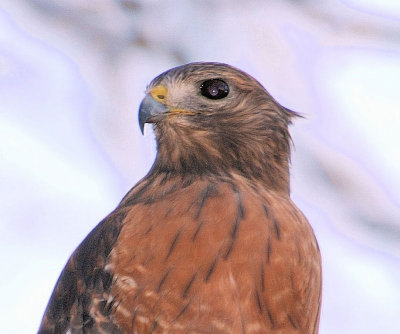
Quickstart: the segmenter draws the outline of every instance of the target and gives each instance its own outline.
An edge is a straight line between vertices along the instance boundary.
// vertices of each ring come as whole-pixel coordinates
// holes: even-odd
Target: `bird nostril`
[[[168,92],[166,87],[162,85],[160,85],[151,89],[150,93],[153,98],[159,102],[164,103],[166,103],[165,102],[167,98],[167,94]]]

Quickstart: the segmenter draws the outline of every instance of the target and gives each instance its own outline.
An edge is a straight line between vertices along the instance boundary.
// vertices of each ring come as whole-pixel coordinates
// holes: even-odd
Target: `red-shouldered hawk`
[[[246,73],[228,65],[217,63],[191,63],[167,71],[151,81],[139,111],[139,121],[142,132],[145,123],[153,123],[157,144],[157,157],[150,171],[123,199],[116,209],[93,230],[71,256],[57,283],[44,315],[39,333],[287,333],[317,334],[321,299],[321,263],[319,249],[311,227],[304,216],[290,199],[289,180],[290,136],[287,128],[296,114],[278,104],[258,82]]]

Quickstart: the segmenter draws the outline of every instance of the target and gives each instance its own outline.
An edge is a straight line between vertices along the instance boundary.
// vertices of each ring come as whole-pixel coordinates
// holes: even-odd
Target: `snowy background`
[[[284,105],[303,114],[308,118],[296,122],[291,129],[295,145],[292,161],[292,197],[312,223],[322,250],[324,270],[323,303],[320,334],[400,333],[400,0],[226,0],[212,1],[162,0],[0,0],[0,269],[0,333],[36,333],[52,289],[69,255],[93,227],[116,206],[122,197],[149,170],[155,156],[153,137],[150,126],[142,138],[137,122],[137,110],[146,85],[154,76],[171,67],[193,61],[217,61],[229,63],[246,71],[255,77]]]

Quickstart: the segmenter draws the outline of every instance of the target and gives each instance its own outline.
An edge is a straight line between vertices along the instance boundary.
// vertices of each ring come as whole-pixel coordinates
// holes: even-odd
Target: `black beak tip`
[[[148,109],[145,105],[144,107],[145,101],[143,100],[140,105],[139,108],[138,119],[139,125],[142,135],[144,135],[144,127],[147,120],[149,118]]]
[[[139,113],[139,124],[140,130],[142,134],[143,136],[144,134],[144,128],[145,122],[141,117]]]

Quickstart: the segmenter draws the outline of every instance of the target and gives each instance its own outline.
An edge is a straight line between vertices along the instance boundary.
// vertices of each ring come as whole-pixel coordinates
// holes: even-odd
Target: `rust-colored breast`
[[[184,187],[174,188],[175,179],[164,182],[154,181],[157,187],[144,186],[131,195],[135,200],[126,199],[122,204],[128,210],[117,241],[110,253],[106,270],[113,272],[113,284],[108,298],[114,302],[110,307],[110,314],[123,333],[317,333],[321,284],[319,251],[312,231],[307,221],[288,197],[259,189],[238,177],[231,180],[198,180]]]

